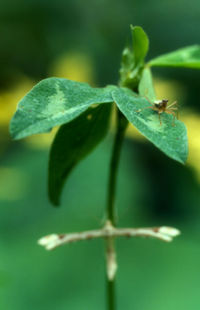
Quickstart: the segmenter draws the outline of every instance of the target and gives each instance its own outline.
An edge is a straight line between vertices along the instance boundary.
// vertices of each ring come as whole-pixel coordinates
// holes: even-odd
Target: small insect
[[[145,99],[152,105],[147,107],[146,107],[137,111],[138,112],[140,112],[144,109],[148,109],[148,108],[153,110],[157,112],[159,117],[160,125],[162,125],[160,114],[163,113],[171,114],[175,117],[174,118],[173,120],[175,120],[176,115],[175,111],[178,112],[178,108],[174,106],[177,104],[177,101],[175,101],[169,105],[167,105],[169,100],[168,99],[156,100],[153,103],[149,101],[149,99],[145,97]],[[173,121],[173,127],[175,125]]]

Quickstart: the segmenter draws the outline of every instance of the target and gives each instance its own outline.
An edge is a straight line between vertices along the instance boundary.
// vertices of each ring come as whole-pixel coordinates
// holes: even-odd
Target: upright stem
[[[115,304],[116,304],[115,295],[115,281],[113,280],[111,281],[107,279],[107,299],[108,297],[107,304],[107,309],[110,310],[114,310],[116,309]]]
[[[108,189],[107,210],[107,219],[112,226],[116,225],[115,210],[115,200],[116,186],[118,166],[119,166],[120,153],[126,129],[128,124],[127,120],[119,110],[117,110],[117,125],[112,154],[110,166],[109,181]],[[114,278],[116,269],[117,268],[116,261],[114,238],[112,237],[106,239],[107,266],[107,307],[108,310],[116,310],[115,303],[115,282]]]
[[[107,217],[109,221],[110,221],[112,225],[115,225],[116,220],[115,217],[115,196],[116,188],[117,174],[120,156],[121,147],[123,142],[124,137],[126,128],[127,128],[128,122],[127,120],[119,110],[117,110],[117,127],[114,142],[111,160],[110,166],[109,181],[108,189],[107,210]]]

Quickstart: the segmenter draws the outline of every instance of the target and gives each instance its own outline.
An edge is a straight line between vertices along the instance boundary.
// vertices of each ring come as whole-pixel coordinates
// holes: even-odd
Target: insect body
[[[160,125],[162,124],[160,114],[166,112],[164,113],[171,114],[174,116],[174,120],[176,116],[175,112],[176,110],[177,112],[178,108],[174,106],[177,104],[177,101],[175,101],[169,105],[167,105],[169,100],[167,99],[157,100],[152,103],[150,102],[148,98],[146,98],[151,104],[151,106],[143,108],[145,109],[149,108],[157,112],[159,117]],[[139,112],[144,109],[141,109],[136,112]],[[174,123],[173,124],[174,126]]]

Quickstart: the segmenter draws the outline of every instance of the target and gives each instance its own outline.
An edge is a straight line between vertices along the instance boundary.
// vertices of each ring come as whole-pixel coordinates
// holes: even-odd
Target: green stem
[[[111,160],[110,167],[109,183],[108,188],[107,210],[107,219],[111,222],[114,226],[116,221],[115,216],[115,198],[116,186],[117,174],[120,156],[120,153],[125,133],[126,127],[127,129],[128,122],[127,120],[119,110],[117,110],[117,128],[115,137],[114,142]]]
[[[107,280],[107,291],[108,297],[107,306],[108,310],[114,310],[116,309],[115,304],[115,281],[113,280],[114,281]]]
[[[119,165],[120,153],[126,129],[128,124],[127,120],[119,110],[117,110],[117,125],[112,154],[110,166],[109,183],[108,188],[107,211],[107,218],[112,226],[116,225],[115,212],[115,200],[116,186],[118,167]],[[107,310],[116,310],[115,303],[115,283],[114,279],[110,279],[109,280],[107,276]],[[113,251],[115,254],[115,246],[113,237],[106,240],[107,251],[107,255],[108,254],[112,255]],[[108,260],[107,263],[108,265]]]

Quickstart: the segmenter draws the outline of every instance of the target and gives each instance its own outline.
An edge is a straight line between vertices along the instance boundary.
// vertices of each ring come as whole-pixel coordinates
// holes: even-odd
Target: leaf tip
[[[137,25],[135,26],[134,27],[131,23],[130,25],[130,29],[133,30],[142,29],[140,30],[144,31],[142,27]]]
[[[60,199],[59,195],[56,195],[54,191],[54,193],[52,193],[52,190],[48,189],[48,195],[50,203],[54,206],[52,207],[56,207],[56,208],[60,206]]]

